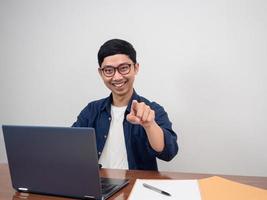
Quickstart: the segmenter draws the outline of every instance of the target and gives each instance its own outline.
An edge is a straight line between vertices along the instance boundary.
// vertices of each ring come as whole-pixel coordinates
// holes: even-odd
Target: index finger
[[[136,114],[138,104],[137,100],[133,100],[132,102],[131,109],[131,114],[132,112],[135,116]]]

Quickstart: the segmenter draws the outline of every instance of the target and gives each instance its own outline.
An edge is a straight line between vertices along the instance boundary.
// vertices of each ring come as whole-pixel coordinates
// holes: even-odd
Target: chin
[[[113,90],[112,92],[117,95],[119,96],[123,96],[127,94],[129,92],[127,91],[123,91],[125,90],[121,91]]]
[[[118,96],[124,96],[128,94],[131,90],[129,88],[125,88],[121,90],[115,89],[113,87],[112,92],[113,93]]]

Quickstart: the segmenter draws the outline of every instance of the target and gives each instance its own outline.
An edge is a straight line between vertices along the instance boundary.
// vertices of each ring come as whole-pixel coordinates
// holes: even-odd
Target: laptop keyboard
[[[107,194],[114,189],[117,185],[116,184],[112,184],[108,183],[106,178],[101,178],[101,188],[102,186],[101,190],[102,188],[102,193],[103,195]]]

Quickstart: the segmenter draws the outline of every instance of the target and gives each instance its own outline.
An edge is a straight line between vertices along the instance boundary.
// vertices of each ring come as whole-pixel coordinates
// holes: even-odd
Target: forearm
[[[163,131],[159,125],[154,121],[152,124],[146,127],[144,127],[145,130],[151,147],[156,151],[159,152],[163,151],[164,147],[164,135]]]

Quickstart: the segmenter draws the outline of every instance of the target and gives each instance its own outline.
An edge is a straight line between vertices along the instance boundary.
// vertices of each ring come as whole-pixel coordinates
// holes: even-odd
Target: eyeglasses
[[[99,68],[101,71],[102,69],[103,74],[107,77],[111,77],[115,75],[116,71],[117,71],[122,75],[126,75],[130,72],[132,64],[124,63],[118,66],[119,67],[109,66],[104,66],[103,68]]]

